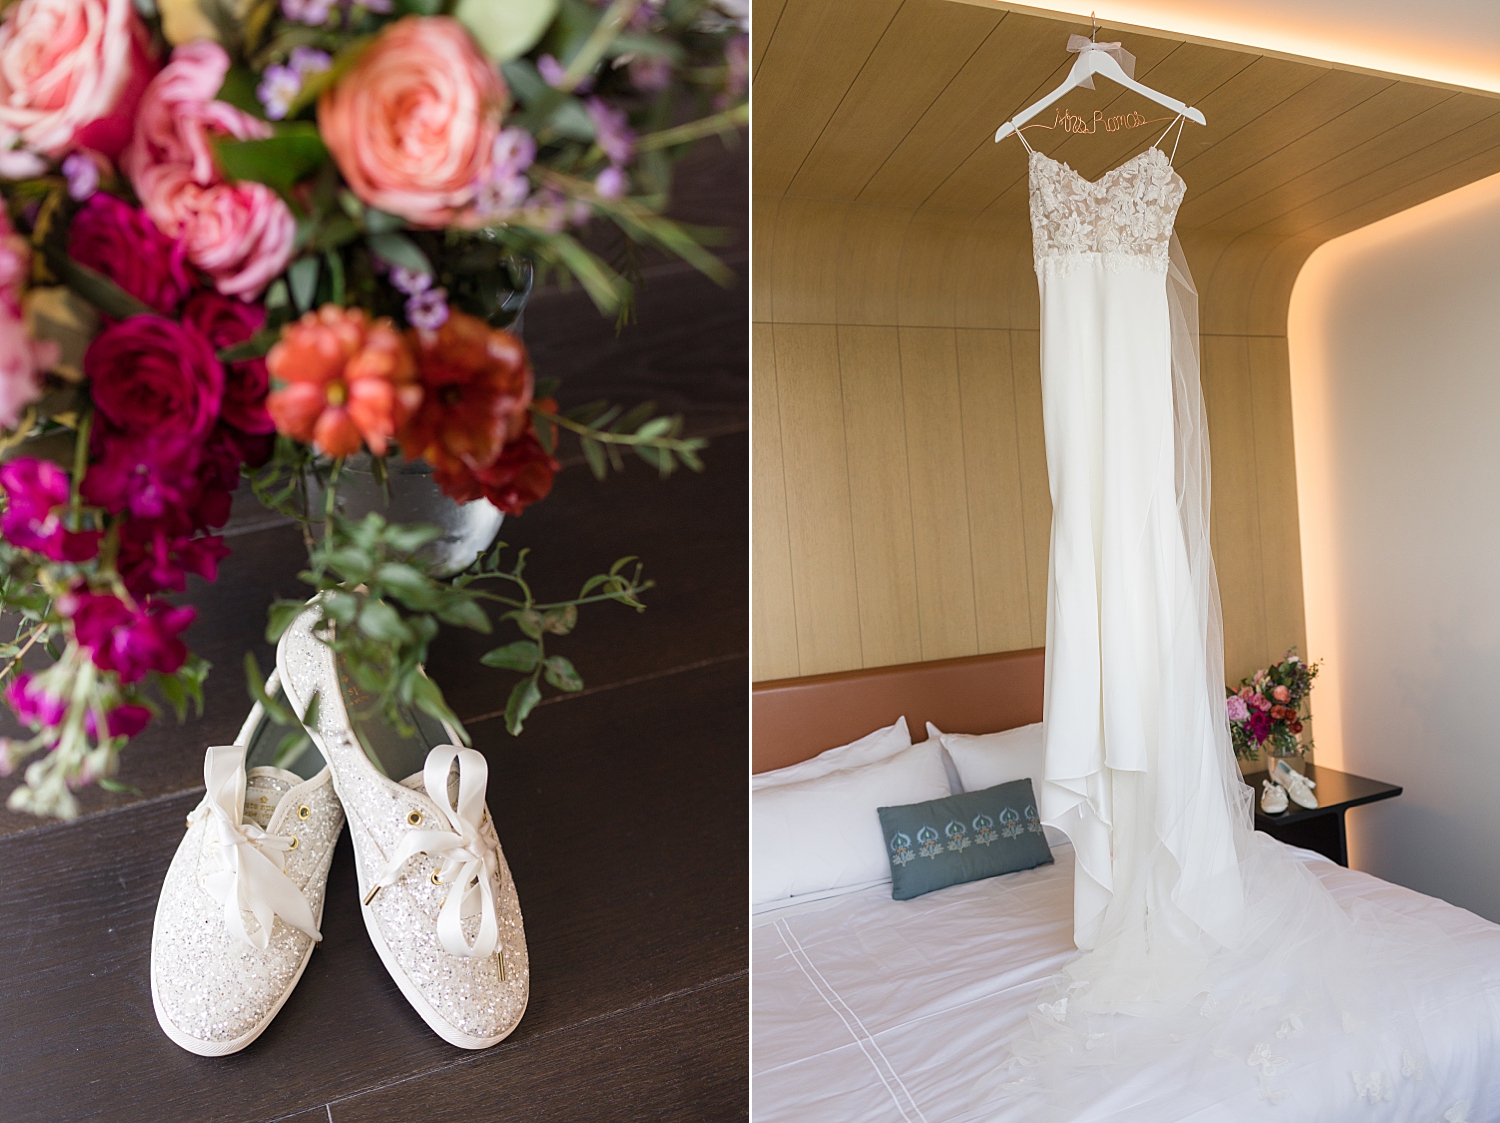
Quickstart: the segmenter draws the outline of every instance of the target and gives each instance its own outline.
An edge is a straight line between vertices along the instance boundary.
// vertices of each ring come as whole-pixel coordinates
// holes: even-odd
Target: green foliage
[[[629,449],[666,478],[680,465],[701,472],[704,466],[698,454],[708,444],[704,438],[682,437],[684,421],[681,415],[655,416],[655,402],[644,402],[627,411],[603,401],[597,401],[557,414],[533,405],[534,431],[544,450],[553,455],[557,449],[553,426],[575,435],[585,459],[596,478],[604,479],[610,470],[623,471],[622,449]]]
[[[467,734],[439,688],[421,670],[442,623],[489,635],[493,627],[486,603],[503,609],[499,620],[512,623],[528,638],[507,643],[482,656],[483,665],[522,673],[506,707],[506,728],[516,735],[542,696],[541,681],[560,691],[580,691],[584,683],[569,659],[545,651],[546,637],[568,635],[577,624],[579,605],[613,601],[641,610],[640,594],[652,585],[641,578],[640,567],[625,572],[632,558],[621,559],[609,572],[589,579],[576,599],[537,602],[525,576],[526,550],[504,565],[505,544],[499,543],[451,582],[440,579],[422,549],[441,533],[436,527],[391,524],[375,512],[356,522],[333,512],[324,523],[324,534],[310,549],[310,567],[300,578],[315,590],[321,617],[313,632],[333,649],[356,683],[375,698],[386,719],[403,732],[411,730],[408,716],[413,708],[450,724],[467,742]],[[299,600],[276,601],[269,613],[267,638],[275,642],[305,606]],[[252,694],[266,706],[264,687],[252,662],[246,664]],[[484,586],[497,582],[506,592],[494,592]]]

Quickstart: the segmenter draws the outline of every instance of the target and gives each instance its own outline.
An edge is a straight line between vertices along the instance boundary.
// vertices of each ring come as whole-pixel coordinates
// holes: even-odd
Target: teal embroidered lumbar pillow
[[[952,885],[1027,869],[1054,861],[1036,810],[1031,779],[1020,779],[978,791],[916,804],[878,808],[892,876],[894,900],[906,900]]]

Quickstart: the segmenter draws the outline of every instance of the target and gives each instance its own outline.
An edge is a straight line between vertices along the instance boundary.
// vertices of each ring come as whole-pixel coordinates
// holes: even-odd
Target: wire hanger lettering
[[[1098,29],[1095,20],[1092,37],[1088,38],[1075,34],[1068,39],[1067,50],[1079,54],[1068,75],[1059,87],[1000,126],[995,135],[996,143],[1008,136],[1073,90],[1080,87],[1092,89],[1094,75],[1101,75],[1163,106],[1186,119],[1202,125],[1207,122],[1201,112],[1170,96],[1159,92],[1133,79],[1134,57],[1119,42],[1099,43],[1096,38]]]

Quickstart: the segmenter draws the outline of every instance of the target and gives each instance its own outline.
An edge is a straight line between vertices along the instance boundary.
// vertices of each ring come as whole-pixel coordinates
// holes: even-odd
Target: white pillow
[[[927,801],[952,794],[936,742],[925,742],[878,762],[794,783],[765,788],[752,793],[752,901],[753,905],[844,887],[857,887],[889,877],[889,865],[877,808]]]
[[[1005,731],[979,735],[945,734],[928,722],[928,737],[941,743],[952,759],[965,792],[973,792],[1020,779],[1032,779],[1034,788],[1038,788],[1046,771],[1041,722]]]
[[[849,769],[884,760],[910,747],[912,743],[906,720],[903,715],[892,725],[875,731],[851,743],[827,750],[815,757],[784,768],[752,775],[752,791],[818,778],[838,770]]]
[[[929,740],[942,744],[954,764],[961,787],[954,793],[978,791],[1022,778],[1030,779],[1038,797],[1046,767],[1041,723],[983,735],[944,734],[930,723],[926,723]],[[1049,846],[1056,847],[1070,841],[1061,830],[1049,824],[1044,824],[1044,834]]]

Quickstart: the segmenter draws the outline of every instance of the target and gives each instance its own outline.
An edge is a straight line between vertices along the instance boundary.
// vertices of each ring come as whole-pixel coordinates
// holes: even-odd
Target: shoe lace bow
[[[205,760],[207,806],[216,845],[214,858],[219,868],[205,877],[205,890],[224,907],[224,924],[233,937],[259,950],[266,950],[275,915],[316,940],[322,939],[305,895],[285,873],[286,854],[294,844],[291,836],[275,835],[242,818],[246,783],[243,746],[217,746],[208,748]],[[258,922],[257,931],[249,932],[243,919],[248,910]]]
[[[436,931],[441,945],[450,955],[483,958],[493,955],[499,944],[499,926],[494,886],[499,877],[499,849],[482,833],[488,772],[486,759],[476,750],[449,745],[434,747],[427,756],[422,778],[427,795],[438,807],[449,829],[415,829],[405,833],[366,900],[398,881],[407,862],[421,852],[441,859],[437,880],[450,888],[439,913]],[[464,921],[478,914],[479,926],[473,944],[464,937]],[[458,769],[457,800],[451,798],[449,778],[456,761]]]

